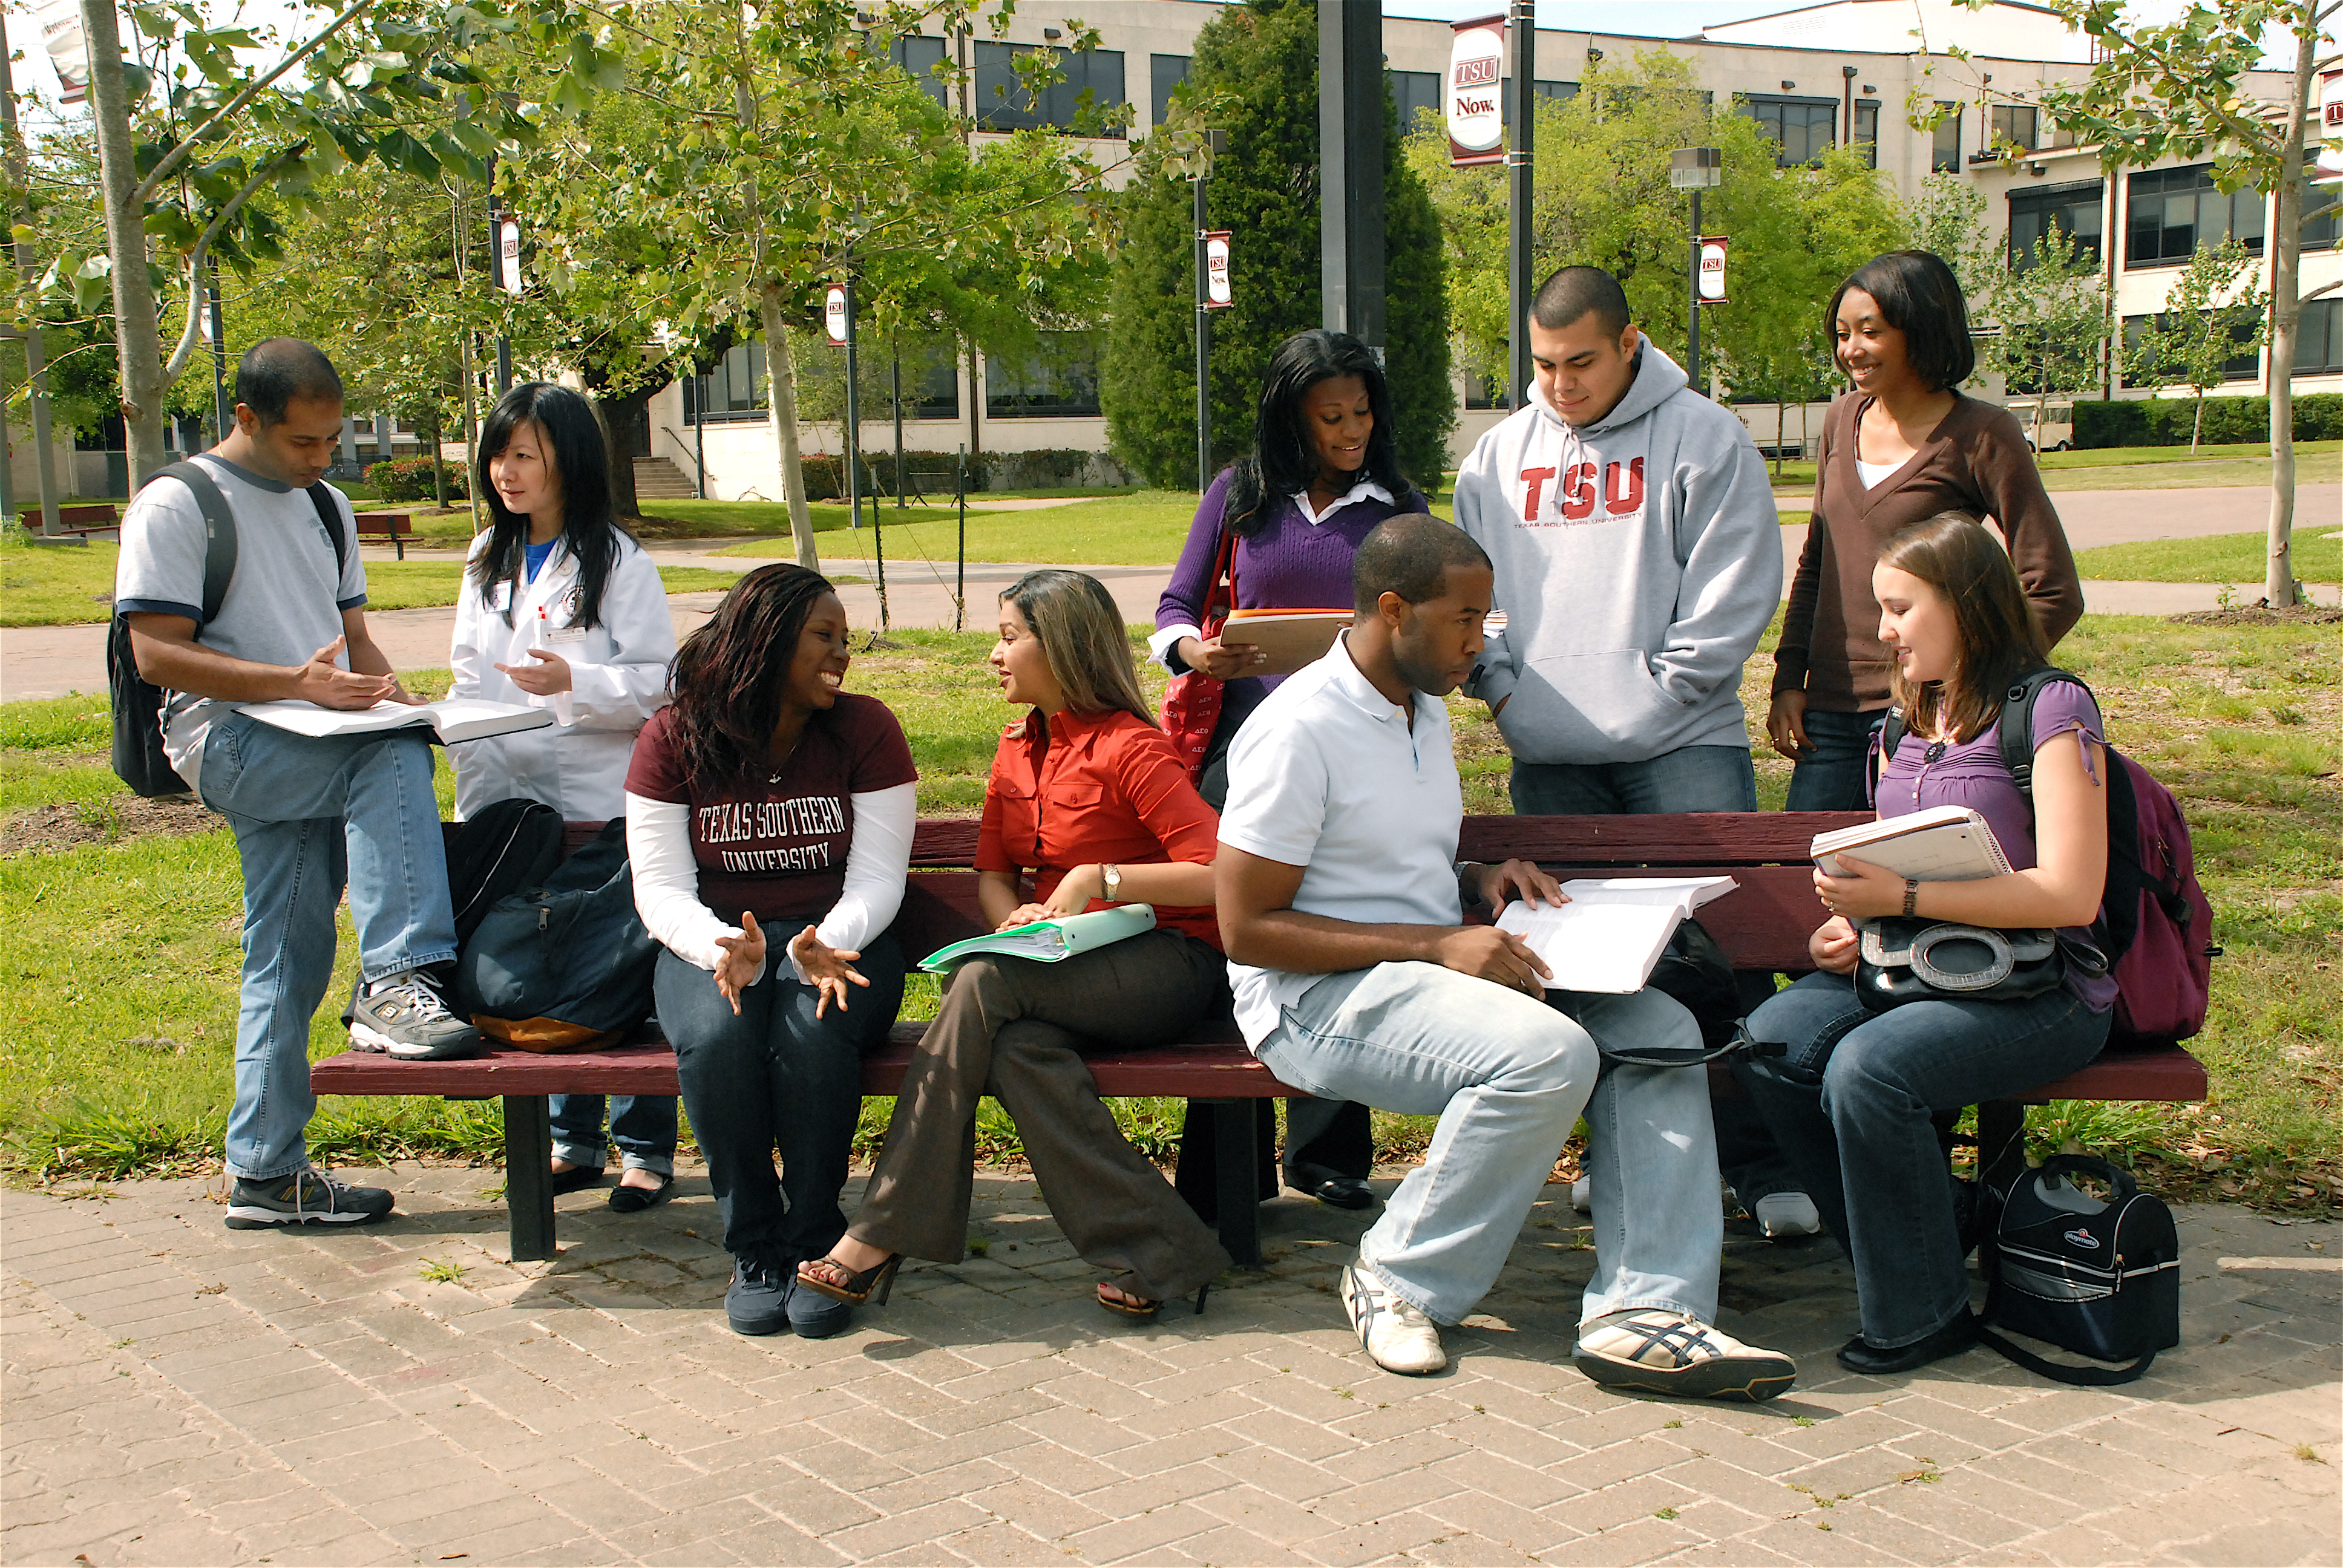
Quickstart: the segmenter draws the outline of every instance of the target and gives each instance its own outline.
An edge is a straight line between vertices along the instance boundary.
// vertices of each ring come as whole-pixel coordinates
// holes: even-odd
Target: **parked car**
[[[2041,407],[2041,428],[2036,429],[2037,407],[2032,401],[2013,402],[2008,405],[2010,412],[2018,419],[2033,451],[2067,451],[2073,448],[2073,408],[2069,403],[2050,403]]]

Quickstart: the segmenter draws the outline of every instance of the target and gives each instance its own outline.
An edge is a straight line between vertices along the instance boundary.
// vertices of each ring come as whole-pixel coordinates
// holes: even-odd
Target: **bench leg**
[[[1249,1100],[1218,1100],[1198,1102],[1211,1107],[1216,1149],[1217,1216],[1220,1241],[1239,1266],[1258,1266],[1262,1261],[1258,1227],[1257,1141],[1255,1102]]]
[[[1993,1101],[1977,1105],[1977,1169],[1980,1183],[1987,1191],[2006,1194],[2026,1169],[2025,1131],[2026,1107],[2010,1101]]]
[[[515,1261],[549,1260],[557,1255],[554,1211],[549,1168],[551,1151],[548,1098],[542,1095],[508,1095],[503,1097],[507,1167],[506,1194],[508,1210],[511,1255]]]

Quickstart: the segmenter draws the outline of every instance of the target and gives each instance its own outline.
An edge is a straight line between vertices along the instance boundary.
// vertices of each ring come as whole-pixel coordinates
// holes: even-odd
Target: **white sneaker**
[[[1579,1212],[1591,1212],[1591,1178],[1580,1177],[1573,1182],[1571,1192],[1571,1201],[1573,1209]]]
[[[1368,1354],[1384,1371],[1419,1376],[1443,1370],[1448,1362],[1436,1327],[1426,1315],[1397,1295],[1373,1272],[1354,1265],[1343,1268],[1339,1285],[1347,1316]]]
[[[1775,1397],[1793,1386],[1795,1364],[1785,1354],[1745,1344],[1697,1319],[1664,1308],[1613,1313],[1581,1326],[1574,1362],[1592,1380],[1605,1386],[1667,1394],[1756,1402]]]
[[[1811,1198],[1804,1192],[1789,1191],[1773,1194],[1759,1200],[1752,1208],[1751,1212],[1767,1239],[1778,1240],[1820,1234],[1822,1224],[1817,1209]]]

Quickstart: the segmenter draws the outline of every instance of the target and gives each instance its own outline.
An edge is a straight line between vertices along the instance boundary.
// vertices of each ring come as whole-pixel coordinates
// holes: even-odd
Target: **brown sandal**
[[[1128,1300],[1108,1295],[1109,1283],[1102,1281],[1097,1288],[1097,1300],[1103,1308],[1119,1315],[1141,1321],[1152,1321],[1157,1318],[1163,1305],[1162,1302],[1134,1297]],[[1212,1286],[1209,1282],[1198,1289],[1194,1301],[1193,1313],[1200,1316]]]
[[[857,1273],[828,1256],[800,1261],[796,1277],[801,1286],[830,1299],[859,1306],[871,1302],[874,1291],[878,1306],[887,1304],[893,1279],[904,1255],[896,1252],[870,1269]],[[807,1271],[823,1265],[847,1282],[842,1284]]]

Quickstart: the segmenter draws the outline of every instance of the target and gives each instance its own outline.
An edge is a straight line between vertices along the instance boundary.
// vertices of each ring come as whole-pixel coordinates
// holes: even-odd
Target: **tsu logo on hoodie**
[[[1551,528],[1614,521],[1639,526],[1644,518],[1645,457],[1602,463],[1598,486],[1598,464],[1584,454],[1584,444],[1565,427],[1561,443],[1565,451],[1554,463],[1523,467],[1520,472],[1518,498],[1523,527]]]

